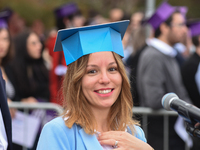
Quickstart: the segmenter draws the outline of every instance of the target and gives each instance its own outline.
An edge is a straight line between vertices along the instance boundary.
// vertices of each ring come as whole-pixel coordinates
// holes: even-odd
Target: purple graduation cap
[[[121,21],[117,22],[104,24],[89,26],[81,27],[77,28],[63,29],[58,31],[58,33],[54,49],[54,51],[63,51],[64,53],[66,64],[68,65],[75,61],[84,55],[86,55],[92,53],[104,51],[111,51],[116,53],[123,57],[124,55],[122,41],[124,35],[127,28],[129,24],[129,20],[124,20],[126,21]]]
[[[200,35],[200,20],[196,21],[194,21],[187,24],[188,28],[190,29],[190,33],[191,37],[192,37]]]
[[[10,16],[11,16],[13,12],[10,8],[6,8],[0,12],[0,28],[8,28],[8,26],[7,22]]]
[[[158,7],[154,13],[147,21],[147,23],[151,24],[151,26],[152,26],[154,30],[156,30],[162,22],[166,21],[170,16],[176,9],[177,8],[173,7],[165,1],[166,2],[164,2]]]
[[[188,7],[184,6],[178,6],[176,8],[179,12],[180,10],[180,12],[185,18],[187,11],[188,13]]]
[[[8,8],[4,8],[1,12],[0,10],[0,18],[1,18],[7,21],[9,18],[13,13],[13,12],[10,8],[6,7]]]
[[[0,18],[0,28],[8,28],[8,27],[7,23],[4,19]]]
[[[56,8],[54,12],[57,17],[58,18],[62,18],[70,15],[78,11],[79,10],[76,4],[74,3],[68,3],[64,5],[63,5],[60,7]]]

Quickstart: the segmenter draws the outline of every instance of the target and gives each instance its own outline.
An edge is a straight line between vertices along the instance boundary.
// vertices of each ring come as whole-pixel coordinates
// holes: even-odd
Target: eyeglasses
[[[175,24],[170,24],[171,27],[181,27],[186,26],[186,23],[184,21],[183,23]]]

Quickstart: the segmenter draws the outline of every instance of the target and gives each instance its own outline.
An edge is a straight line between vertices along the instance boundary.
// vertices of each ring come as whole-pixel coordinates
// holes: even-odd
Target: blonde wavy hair
[[[85,74],[88,61],[90,55],[85,55],[80,58],[74,62],[68,65],[68,69],[63,81],[63,85],[62,88],[64,101],[63,102],[64,111],[63,114],[63,118],[68,117],[65,121],[66,126],[70,128],[75,124],[80,125],[84,130],[88,134],[93,134],[97,126],[95,119],[91,110],[90,105],[83,93],[81,84],[82,78]],[[118,66],[118,69],[122,77],[122,86],[121,91],[117,100],[111,107],[108,117],[108,129],[116,131],[124,131],[128,126],[134,134],[134,124],[140,125],[138,121],[132,119],[133,114],[132,113],[133,102],[131,93],[130,88],[129,80],[127,76],[121,56],[113,52],[112,52]]]

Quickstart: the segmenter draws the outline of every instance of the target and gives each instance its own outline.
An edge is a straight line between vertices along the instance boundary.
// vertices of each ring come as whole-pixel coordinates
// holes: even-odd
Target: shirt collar
[[[172,47],[164,42],[156,38],[154,38],[150,40],[148,44],[153,47],[155,48],[164,54],[170,56],[171,57],[175,57],[177,55],[177,51],[174,50],[173,47]]]

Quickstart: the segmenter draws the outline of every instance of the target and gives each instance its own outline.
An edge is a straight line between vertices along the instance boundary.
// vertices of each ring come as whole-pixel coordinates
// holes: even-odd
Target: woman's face
[[[118,97],[121,91],[122,81],[122,77],[119,71],[118,70],[118,66],[116,62],[112,53],[113,52],[97,52],[89,55],[89,58],[86,70],[86,72],[82,79],[82,89],[84,94],[86,98],[89,102],[92,107],[92,110],[99,109],[107,109],[111,107],[114,104]]]
[[[39,59],[41,57],[42,45],[40,41],[38,36],[34,33],[31,33],[28,38],[27,41],[27,49],[29,56],[33,58],[34,59]]]
[[[9,44],[10,46],[9,34],[7,30],[8,29],[3,29],[1,30],[0,31],[0,59],[4,58],[7,54],[8,52]]]

